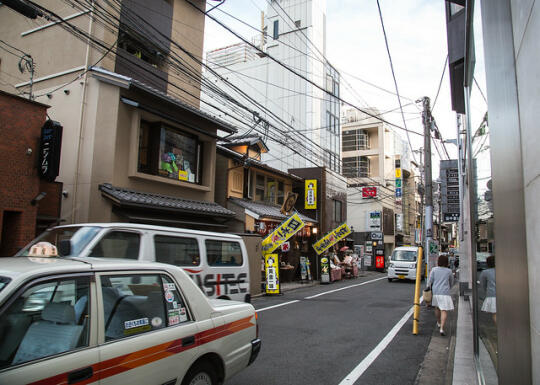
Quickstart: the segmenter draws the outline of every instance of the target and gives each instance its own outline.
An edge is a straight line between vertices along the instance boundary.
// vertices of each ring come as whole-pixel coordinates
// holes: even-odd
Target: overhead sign
[[[305,209],[317,209],[317,180],[315,179],[311,179],[309,180],[305,180]]]
[[[362,187],[362,198],[376,198],[377,196],[377,187],[373,187],[375,186],[371,187]]]
[[[321,239],[314,244],[313,243],[313,247],[318,255],[322,254],[323,252],[343,239],[352,232],[346,223],[344,223],[326,235]]]
[[[266,294],[280,294],[279,273],[279,259],[277,254],[266,254],[265,257],[266,286]]]
[[[271,233],[262,241],[262,250],[263,254],[271,253],[274,251],[291,237],[295,234],[305,226],[305,224],[299,216],[297,212],[283,222]]]

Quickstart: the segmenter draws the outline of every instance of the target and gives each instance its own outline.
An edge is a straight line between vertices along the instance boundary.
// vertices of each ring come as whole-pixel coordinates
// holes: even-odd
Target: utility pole
[[[427,266],[427,274],[429,274],[434,264],[433,258],[431,256],[431,246],[433,238],[433,200],[432,177],[431,143],[431,130],[433,122],[430,107],[430,101],[429,97],[425,97],[422,99],[423,109],[422,117],[424,128],[424,166],[425,188],[425,217],[424,221],[425,225],[425,251]]]

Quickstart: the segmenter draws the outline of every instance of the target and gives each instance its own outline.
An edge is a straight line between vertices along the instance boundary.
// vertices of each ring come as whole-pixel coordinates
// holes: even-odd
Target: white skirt
[[[454,307],[452,299],[450,295],[433,295],[432,300],[432,306],[437,307],[441,310],[445,310],[446,311],[450,310],[454,310]]]
[[[494,297],[486,297],[483,303],[481,310],[482,311],[490,313],[496,313],[496,298]]]

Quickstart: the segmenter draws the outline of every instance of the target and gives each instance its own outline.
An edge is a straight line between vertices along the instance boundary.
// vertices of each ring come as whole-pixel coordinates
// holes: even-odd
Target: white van
[[[250,302],[249,262],[246,247],[241,237],[237,235],[149,225],[126,223],[88,223],[53,227],[46,231],[18,252],[16,256],[27,256],[31,247],[38,242],[49,242],[56,246],[60,255],[67,256],[107,258],[119,258],[172,264],[183,268],[209,298],[229,299]]]
[[[390,258],[388,266],[388,281],[390,282],[394,279],[403,279],[416,280],[416,267],[419,247],[415,246],[402,246],[394,249]],[[422,272],[425,270],[422,267]]]

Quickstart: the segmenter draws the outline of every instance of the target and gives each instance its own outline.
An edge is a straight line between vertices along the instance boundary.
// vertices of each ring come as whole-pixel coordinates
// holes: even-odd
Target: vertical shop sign
[[[309,180],[305,180],[305,209],[317,209],[317,180],[315,179],[311,179]]]
[[[396,160],[395,163],[395,200],[397,205],[401,205],[402,201],[402,197],[403,193],[402,188],[402,171],[400,167],[400,160]]]
[[[280,292],[279,276],[278,255],[276,254],[266,254],[265,257],[266,286],[266,294],[279,294]]]
[[[44,124],[41,129],[40,147],[39,154],[39,176],[43,179],[49,182],[53,182],[59,174],[59,170],[61,153],[62,136],[63,128],[60,123],[49,119]]]
[[[330,266],[328,257],[324,256],[323,255],[320,259],[321,273],[321,283],[329,283],[330,281]]]
[[[378,211],[367,212],[367,227],[369,231],[380,231],[381,229],[381,213],[382,212]]]
[[[262,241],[262,250],[263,254],[271,253],[275,250],[305,226],[305,224],[299,216],[297,212],[283,222],[271,233]]]
[[[304,256],[300,256],[301,280],[306,280],[307,278],[307,266],[306,259],[308,259]]]

